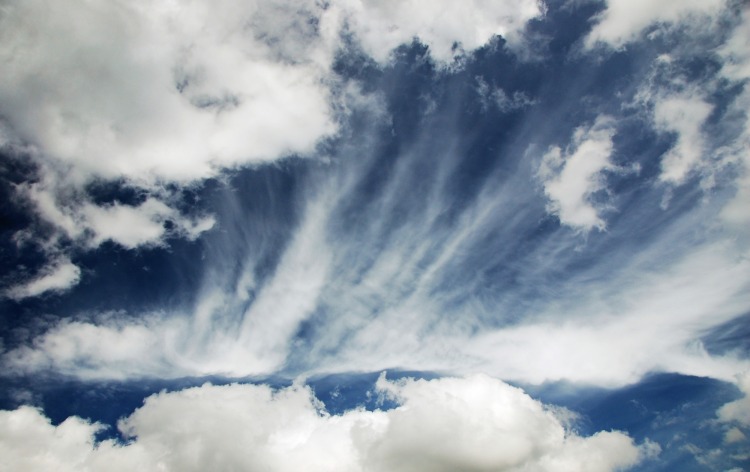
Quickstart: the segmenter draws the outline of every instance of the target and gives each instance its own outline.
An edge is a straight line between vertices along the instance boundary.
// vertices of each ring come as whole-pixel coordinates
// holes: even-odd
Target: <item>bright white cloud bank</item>
[[[380,393],[396,400],[401,405],[389,411],[350,410],[341,415],[329,415],[307,386],[294,386],[277,391],[262,385],[203,386],[172,393],[162,393],[146,398],[145,405],[120,422],[119,429],[133,440],[124,446],[107,441],[95,445],[92,438],[99,426],[73,416],[55,427],[39,411],[29,407],[0,412],[0,455],[9,470],[105,471],[218,471],[243,470],[294,471],[401,471],[571,471],[604,472],[624,469],[659,453],[659,446],[648,441],[638,446],[624,433],[601,431],[590,437],[580,437],[567,427],[564,415],[546,407],[515,388],[484,375],[458,379],[386,381],[382,376],[377,385]]]

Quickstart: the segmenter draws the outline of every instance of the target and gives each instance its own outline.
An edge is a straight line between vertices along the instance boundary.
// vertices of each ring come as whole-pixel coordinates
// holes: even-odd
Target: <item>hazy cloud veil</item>
[[[750,204],[750,9],[742,1],[510,0],[451,0],[98,1],[0,1],[0,179],[2,186],[0,361],[0,470],[149,470],[492,471],[739,470],[750,466],[747,450],[750,424]]]

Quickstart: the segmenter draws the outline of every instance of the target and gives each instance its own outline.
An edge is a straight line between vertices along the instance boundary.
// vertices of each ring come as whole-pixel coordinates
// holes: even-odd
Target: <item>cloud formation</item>
[[[614,131],[612,117],[600,116],[592,126],[587,128],[581,127],[575,131],[570,148],[565,153],[558,147],[553,147],[543,156],[539,171],[539,175],[544,187],[544,192],[549,199],[548,211],[558,217],[561,223],[585,232],[595,228],[601,230],[605,229],[606,225],[600,215],[601,209],[594,206],[591,197],[605,188],[603,172],[615,169],[609,158],[613,149],[612,138]]]
[[[511,471],[530,470],[578,470],[594,472],[618,471],[658,454],[659,446],[648,441],[639,446],[620,431],[599,432],[589,437],[581,437],[567,427],[564,420],[520,390],[485,376],[424,380],[407,379],[390,383],[382,377],[376,385],[381,394],[396,399],[398,407],[385,411],[350,410],[340,415],[329,415],[308,387],[297,385],[276,391],[265,385],[202,386],[171,393],[164,392],[147,398],[142,407],[120,422],[119,429],[132,440],[123,445],[109,440],[95,444],[93,436],[100,426],[72,416],[56,427],[39,411],[29,407],[0,412],[0,449],[4,463],[13,470],[181,470],[255,470],[366,471],[481,470]]]
[[[276,49],[260,40],[260,33],[244,26],[256,22],[263,5],[253,2],[234,7],[193,2],[178,7],[167,2],[147,3],[70,4],[35,1],[6,5],[2,18],[3,42],[0,57],[6,66],[0,85],[0,100],[5,118],[20,140],[32,145],[45,156],[69,165],[76,177],[130,178],[141,184],[162,180],[188,181],[213,175],[224,166],[275,159],[281,155],[310,152],[319,138],[336,130],[329,103],[329,93],[322,80],[328,71],[307,57],[303,35],[316,45],[320,40],[317,34],[298,29]],[[302,22],[313,15],[301,9],[292,21]],[[290,61],[280,60],[275,49],[289,50]]]
[[[606,8],[599,14],[593,29],[586,39],[586,44],[589,48],[598,42],[604,43],[616,48],[620,48],[637,39],[648,27],[655,26],[674,25],[678,23],[693,20],[697,23],[702,19],[710,19],[725,6],[725,0],[666,0],[658,2],[652,2],[648,0],[606,0]]]
[[[24,408],[3,414],[7,424],[27,428],[55,453],[39,458],[7,436],[20,464],[46,459],[74,469],[114,463],[133,470],[158,466],[181,470],[218,464],[227,468],[383,470],[459,469],[542,470],[613,470],[635,464],[657,448],[612,431],[582,438],[555,413],[492,377],[521,383],[624,388],[660,371],[734,382],[746,393],[747,354],[736,339],[716,341],[715,330],[739,323],[750,309],[750,166],[748,9],[735,2],[602,2],[599,16],[582,0],[544,6],[537,2],[311,1],[85,4],[76,16],[68,1],[51,6],[36,0],[0,7],[0,59],[11,71],[0,78],[0,151],[12,161],[32,160],[36,172],[1,167],[31,224],[3,240],[19,254],[7,284],[0,357],[1,375],[32,390],[52,377],[91,386],[100,380],[133,382],[209,376],[273,378],[400,369],[464,377],[431,381],[379,382],[379,394],[400,404],[394,410],[328,415],[306,387],[208,386],[157,395],[120,424],[131,443],[92,442],[97,426],[75,417],[54,428],[39,411]],[[719,409],[711,430],[732,455],[746,438],[747,396]],[[713,450],[688,444],[683,452],[706,461]],[[248,456],[226,437],[254,447]],[[82,279],[88,282],[66,296],[65,291]]]
[[[13,286],[7,289],[6,295],[17,300],[20,299],[37,296],[49,292],[57,292],[64,291],[77,284],[80,278],[81,269],[66,258],[62,257],[54,261],[44,271],[33,278],[18,285]]]
[[[392,49],[416,39],[429,46],[433,60],[448,64],[458,55],[486,44],[495,35],[503,35],[517,46],[526,22],[544,13],[537,0],[468,3],[408,1],[402,2],[285,0],[271,3],[251,1],[238,6],[230,2],[117,2],[90,4],[38,1],[5,4],[0,19],[0,58],[5,72],[0,78],[3,148],[38,163],[40,184],[20,187],[20,195],[29,201],[41,219],[57,232],[37,243],[52,254],[66,251],[56,241],[61,236],[86,249],[110,240],[130,249],[164,243],[166,219],[178,227],[169,235],[193,238],[211,227],[210,221],[178,213],[163,197],[165,183],[191,184],[241,166],[268,162],[294,155],[311,156],[321,140],[337,135],[346,98],[333,67],[336,58],[346,47],[341,36],[351,35],[354,43],[381,65],[387,63]],[[154,195],[143,204],[100,206],[89,201],[83,187],[97,179],[123,181]],[[42,273],[54,270],[50,264]]]

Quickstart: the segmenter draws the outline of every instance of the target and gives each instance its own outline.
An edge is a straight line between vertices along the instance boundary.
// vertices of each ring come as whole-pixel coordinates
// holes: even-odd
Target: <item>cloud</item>
[[[210,177],[222,169],[272,160],[292,154],[311,154],[320,139],[337,133],[338,125],[333,108],[333,59],[341,44],[337,41],[344,24],[375,59],[383,62],[392,49],[417,37],[429,45],[436,60],[443,61],[453,56],[452,45],[458,41],[467,52],[483,45],[495,34],[516,35],[528,21],[542,14],[537,0],[490,2],[473,1],[459,7],[451,2],[380,2],[345,0],[324,4],[310,0],[286,0],[275,2],[218,3],[192,2],[178,6],[168,2],[115,2],[99,5],[73,5],[36,0],[6,6],[2,20],[2,47],[0,53],[6,72],[0,80],[0,101],[6,121],[19,139],[34,146],[43,156],[68,164],[76,177],[126,178],[145,185],[162,180],[183,182]]]
[[[697,167],[705,153],[704,141],[702,131],[702,127],[712,110],[712,107],[700,98],[690,94],[668,96],[656,101],[654,109],[654,117],[656,129],[665,132],[674,132],[677,136],[675,144],[662,158],[660,180],[675,184],[682,184],[691,170]]]
[[[571,145],[564,153],[560,147],[553,147],[543,156],[538,175],[543,184],[545,195],[549,198],[548,211],[558,217],[561,223],[582,231],[587,232],[595,228],[601,230],[605,229],[606,225],[600,214],[603,208],[592,201],[592,195],[605,189],[604,171],[616,169],[609,158],[613,150],[612,137],[615,132],[613,118],[601,115],[592,126],[576,128]]]
[[[49,292],[61,292],[67,290],[78,283],[80,276],[80,268],[74,264],[66,257],[62,257],[53,261],[38,274],[33,278],[21,284],[13,286],[6,290],[6,295],[14,299],[19,300],[25,298],[37,296]]]
[[[176,341],[171,333],[176,333],[176,329],[162,323],[157,326],[147,321],[137,324],[131,324],[114,321],[110,318],[109,322],[102,320],[97,324],[80,321],[67,321],[57,325],[43,336],[35,339],[33,346],[24,346],[4,354],[4,365],[12,371],[23,372],[33,365],[35,369],[45,370],[51,368],[64,374],[75,373],[80,379],[94,378],[123,379],[135,376],[140,376],[147,372],[152,375],[171,376],[184,375],[184,371],[180,371],[174,365],[169,369],[170,363],[169,354],[174,348]]]
[[[503,0],[499,1],[473,0],[462,2],[413,0],[397,1],[350,0],[342,3],[348,13],[347,24],[355,33],[366,53],[379,62],[387,62],[389,53],[399,45],[410,43],[415,37],[428,46],[432,57],[438,61],[447,62],[463,51],[471,51],[486,44],[493,36],[499,35],[517,45],[527,22],[542,15],[544,11],[542,3],[535,0]]]
[[[485,81],[481,77],[477,77],[477,92],[481,101],[483,109],[487,109],[491,107],[495,107],[503,113],[507,113],[525,108],[537,103],[524,92],[517,91],[510,95],[500,88],[493,88]]]
[[[724,220],[738,228],[746,227],[750,221],[750,211],[746,202],[750,200],[750,118],[747,111],[750,107],[750,88],[747,84],[750,80],[750,19],[750,8],[745,7],[741,12],[739,21],[727,40],[719,49],[719,54],[723,61],[721,72],[722,76],[736,83],[743,84],[743,90],[741,94],[733,104],[732,110],[737,122],[743,122],[742,133],[728,150],[729,158],[740,166],[741,173],[737,180],[737,192],[734,198],[722,211],[722,216]]]
[[[742,398],[726,404],[721,407],[717,413],[720,421],[730,423],[737,423],[744,427],[750,427],[750,372],[747,371],[737,376],[736,381],[738,387],[743,394]],[[734,433],[727,436],[730,440],[733,436],[737,441],[745,437]]]
[[[3,41],[0,56],[7,69],[0,82],[0,99],[6,120],[21,139],[34,145],[43,155],[71,165],[73,172],[107,178],[127,178],[146,183],[160,179],[184,181],[210,176],[223,167],[274,159],[283,154],[310,152],[318,138],[336,131],[336,127],[329,104],[329,92],[322,81],[327,72],[304,56],[306,50],[283,44],[294,52],[294,64],[276,59],[274,50],[244,25],[251,24],[260,6],[252,2],[239,7],[193,2],[177,7],[167,2],[133,4],[120,2],[81,5],[56,2],[34,1],[7,5],[2,18]],[[300,10],[298,20],[305,20],[309,12]],[[319,39],[311,34],[311,43]]]
[[[50,253],[66,252],[58,243],[62,236],[87,249],[109,240],[129,249],[164,243],[166,220],[177,226],[169,235],[195,238],[212,226],[210,217],[195,219],[172,208],[164,184],[191,185],[229,169],[265,163],[286,157],[315,155],[318,144],[338,133],[353,91],[333,70],[336,55],[347,51],[341,35],[350,34],[365,52],[384,65],[392,49],[417,37],[430,47],[434,61],[449,62],[459,50],[470,51],[487,43],[494,35],[501,34],[517,45],[526,22],[543,14],[537,0],[491,2],[475,1],[460,6],[448,1],[381,2],[353,0],[326,2],[307,0],[250,1],[239,5],[232,2],[111,2],[101,5],[34,0],[20,4],[6,2],[0,22],[0,60],[5,66],[0,82],[0,107],[3,111],[1,145],[39,165],[39,183],[19,187],[20,194],[55,232],[44,237],[27,232],[27,236]],[[137,206],[116,204],[102,206],[91,202],[84,189],[89,182],[102,179],[122,181],[152,197]]]
[[[666,0],[655,2],[648,0],[606,0],[606,8],[596,17],[596,23],[586,39],[586,44],[589,48],[600,42],[616,48],[621,48],[629,42],[636,40],[649,26],[665,24],[673,24],[690,19],[696,19],[706,15],[711,16],[719,12],[725,5],[725,0]]]
[[[170,220],[174,222],[177,227],[193,239],[202,232],[211,228],[214,221],[212,217],[207,217],[195,222],[181,216],[173,209],[153,198],[148,198],[141,204],[134,206],[115,204],[105,207],[89,204],[83,205],[82,212],[85,220],[94,234],[91,244],[97,246],[104,241],[110,240],[130,249],[143,245],[159,243],[166,232],[164,223]]]
[[[112,241],[127,249],[132,249],[142,246],[162,245],[166,236],[183,236],[193,240],[202,233],[211,229],[215,222],[213,216],[188,216],[171,207],[156,197],[150,196],[137,205],[127,205],[117,202],[101,205],[93,203],[83,191],[63,181],[51,171],[46,171],[39,182],[19,184],[16,189],[33,207],[41,221],[55,229],[46,245],[56,249],[56,239],[65,238],[83,247],[95,248],[106,241]],[[168,231],[167,224],[172,227]]]
[[[737,427],[733,427],[726,431],[724,438],[724,442],[728,444],[737,443],[747,440],[747,438],[743,432]]]
[[[120,422],[119,429],[132,440],[123,445],[108,440],[94,445],[93,435],[100,427],[74,416],[55,427],[39,411],[29,407],[0,412],[0,447],[5,463],[15,470],[182,470],[301,470],[320,471],[517,470],[580,470],[594,472],[623,470],[659,453],[659,446],[648,441],[637,447],[631,438],[621,432],[600,432],[585,438],[566,428],[554,412],[526,395],[523,391],[486,376],[425,381],[408,379],[390,383],[382,378],[376,384],[381,393],[397,399],[399,406],[387,411],[350,410],[340,415],[329,415],[308,387],[297,385],[275,391],[264,385],[205,386],[149,396],[142,407]]]

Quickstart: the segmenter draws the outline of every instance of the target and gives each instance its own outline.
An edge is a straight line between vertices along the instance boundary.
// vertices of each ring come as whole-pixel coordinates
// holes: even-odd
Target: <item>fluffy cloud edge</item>
[[[142,406],[117,425],[129,441],[123,445],[109,439],[96,444],[94,436],[103,426],[73,416],[54,427],[41,411],[25,405],[14,411],[0,411],[0,449],[7,465],[20,470],[141,470],[255,470],[367,471],[472,470],[578,470],[596,472],[622,470],[659,454],[660,446],[647,440],[639,446],[626,434],[616,431],[601,431],[589,437],[578,436],[552,409],[526,395],[522,390],[485,375],[457,378],[387,381],[383,374],[376,385],[377,391],[398,401],[394,409],[369,411],[357,408],[331,416],[309,387],[299,384],[276,390],[266,385],[235,384],[223,386],[205,385],[174,392],[163,392],[147,398]]]

